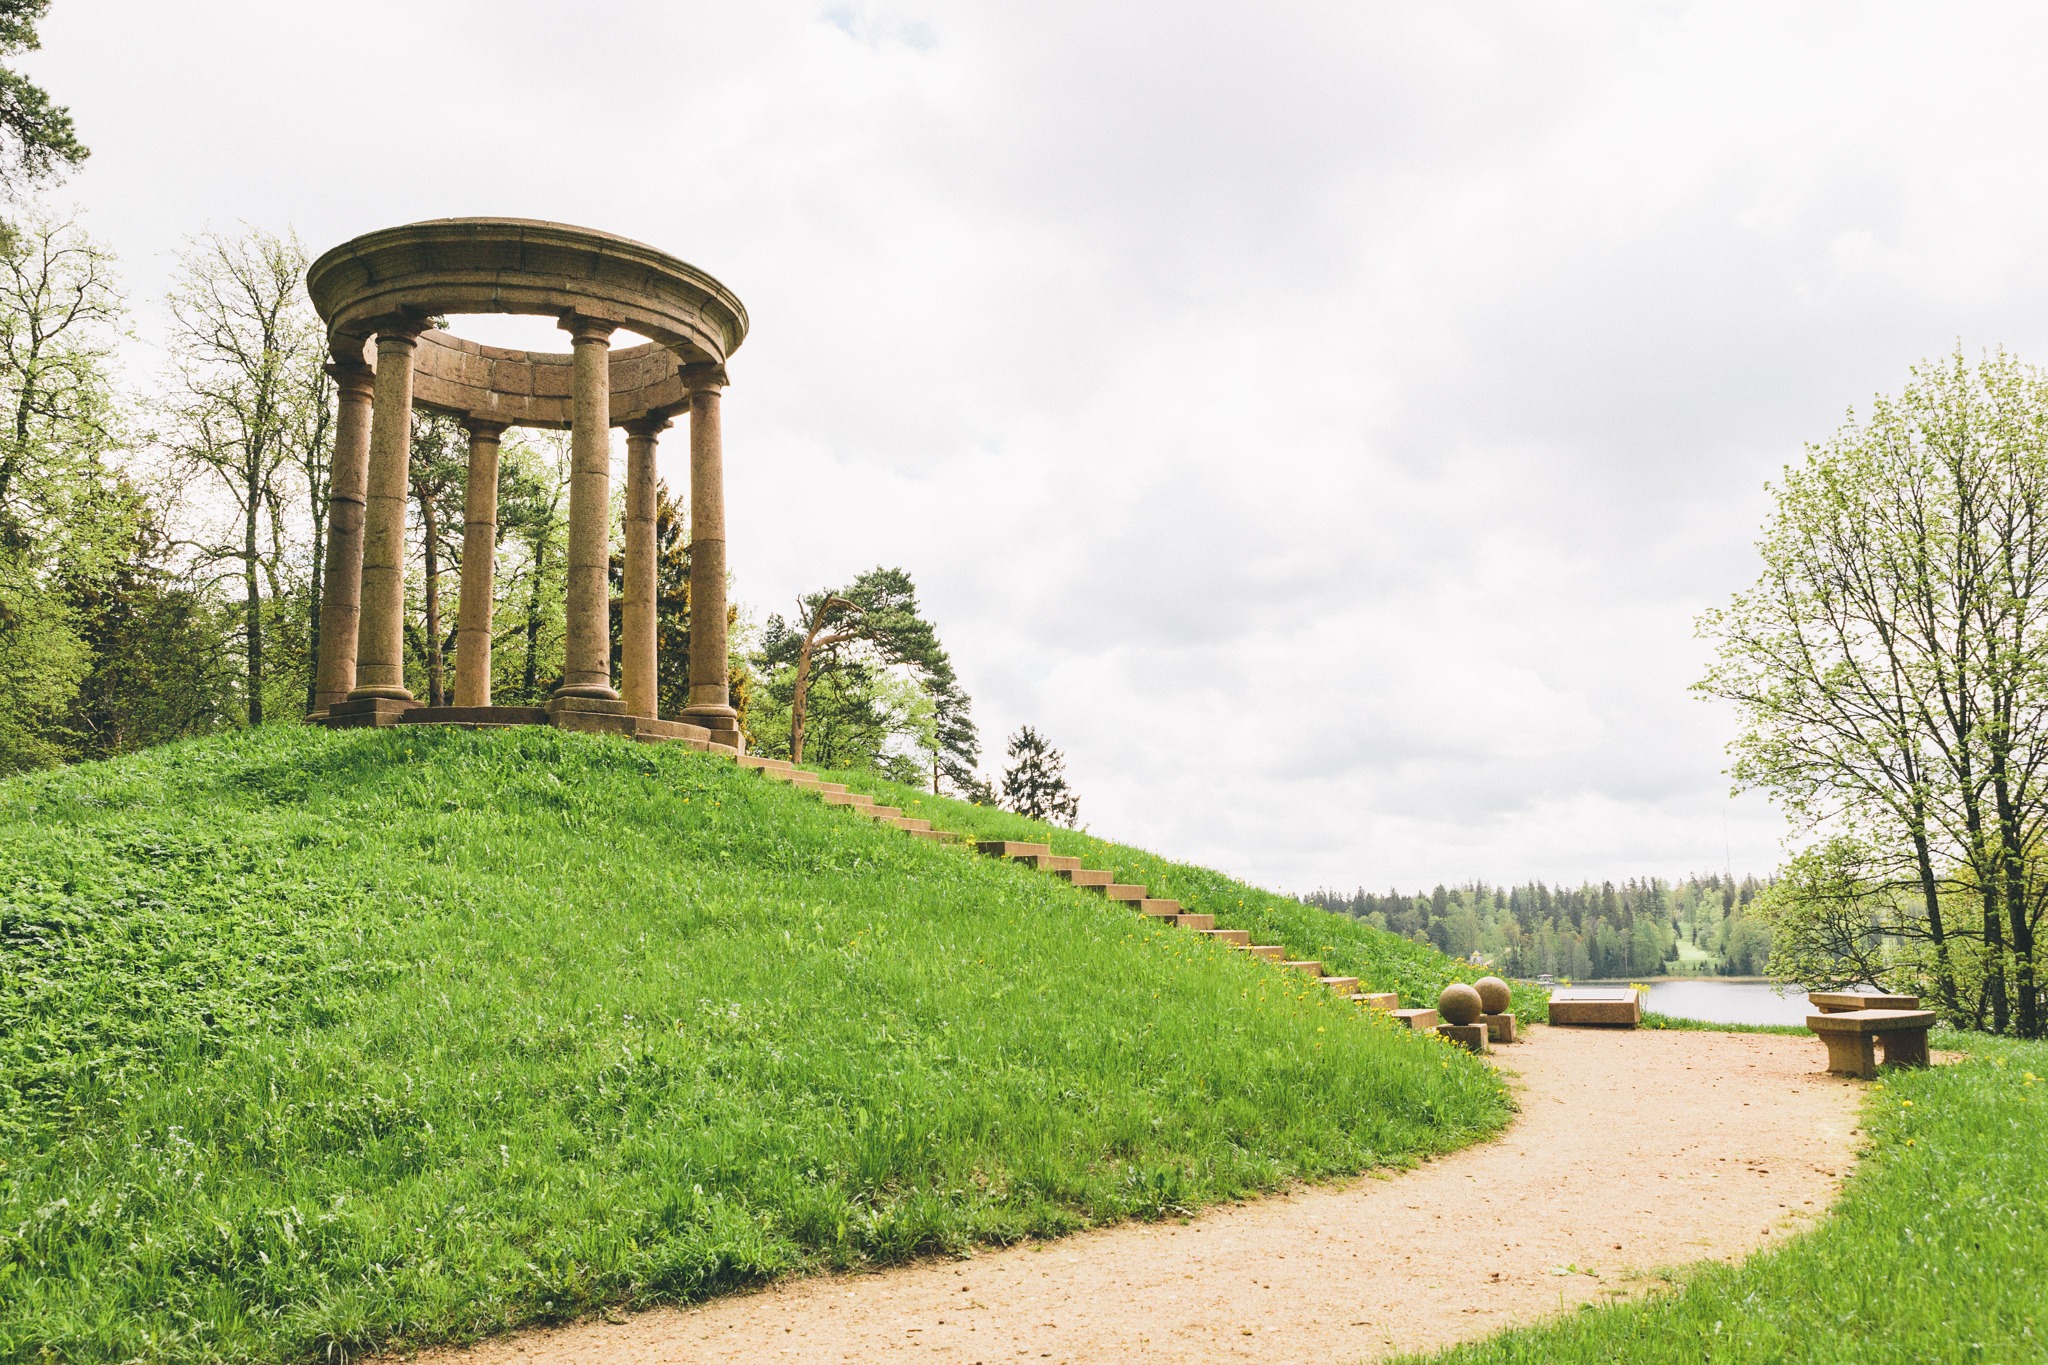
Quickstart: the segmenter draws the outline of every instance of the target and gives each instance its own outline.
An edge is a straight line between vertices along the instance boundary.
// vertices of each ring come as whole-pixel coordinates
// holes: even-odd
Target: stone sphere
[[[1483,1011],[1482,999],[1479,992],[1470,985],[1462,983],[1453,983],[1445,988],[1439,997],[1438,1014],[1443,1022],[1459,1025],[1467,1025],[1476,1022]]]
[[[1511,993],[1508,984],[1498,977],[1487,976],[1474,983],[1485,1014],[1500,1014],[1508,1011],[1511,1001]]]

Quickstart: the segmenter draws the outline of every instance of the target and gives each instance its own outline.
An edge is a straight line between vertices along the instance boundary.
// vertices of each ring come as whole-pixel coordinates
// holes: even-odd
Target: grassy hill
[[[687,1300],[769,1276],[1061,1233],[1096,1220],[1171,1217],[1213,1201],[1440,1152],[1498,1128],[1510,1107],[1492,1071],[1430,1038],[1404,1032],[1308,982],[1020,868],[908,838],[706,755],[554,733],[324,732],[276,728],[0,784],[0,1360],[298,1360],[463,1337],[618,1305]],[[1455,970],[1429,950],[1207,873],[1087,840],[1119,872],[1414,1001]],[[961,807],[939,823],[1018,837],[1012,817]]]

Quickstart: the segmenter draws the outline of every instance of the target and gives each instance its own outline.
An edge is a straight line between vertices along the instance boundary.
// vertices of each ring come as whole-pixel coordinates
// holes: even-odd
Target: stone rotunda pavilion
[[[331,726],[542,724],[740,748],[741,737],[727,691],[726,574],[720,407],[726,360],[747,335],[747,315],[738,298],[710,275],[650,247],[611,234],[549,222],[499,218],[432,220],[364,234],[325,253],[308,269],[307,290],[327,329],[339,397],[314,717]],[[545,708],[492,706],[491,653],[498,452],[502,432],[514,424],[571,431],[564,679]],[[404,686],[405,536],[412,412],[415,407],[459,419],[469,434],[453,706],[423,707]],[[690,419],[690,704],[678,719],[657,717],[655,447],[658,435],[686,410]],[[431,327],[435,317],[476,312],[553,315],[573,341],[570,355],[480,346]],[[609,614],[610,427],[628,432],[620,689],[611,677]],[[622,328],[652,341],[614,352],[609,339]]]

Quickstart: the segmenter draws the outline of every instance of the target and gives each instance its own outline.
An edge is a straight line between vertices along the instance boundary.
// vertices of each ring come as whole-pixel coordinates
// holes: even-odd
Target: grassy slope
[[[1086,866],[1115,872],[1120,881],[1145,885],[1151,895],[1179,900],[1190,911],[1215,914],[1218,927],[1251,930],[1255,942],[1286,946],[1292,955],[1320,960],[1331,974],[1358,976],[1366,989],[1399,992],[1403,1006],[1434,1007],[1443,986],[1453,980],[1474,981],[1490,970],[1468,967],[1430,948],[1343,915],[1334,914],[1246,884],[1205,868],[1170,861],[1141,850],[1024,818],[1005,811],[940,798],[863,773],[833,772],[825,775],[916,816],[931,818],[936,826],[983,838],[1049,843],[1057,854],[1083,857]],[[1543,1021],[1547,994],[1539,988],[1515,984],[1513,1007],[1521,1019]]]
[[[1515,1331],[1428,1358],[1437,1365],[1603,1365],[1607,1362],[1744,1365],[1855,1360],[1860,1365],[1937,1365],[2048,1360],[2048,1085],[2048,1046],[1945,1034],[1936,1046],[1967,1049],[1967,1061],[1920,1071],[1889,1071],[1867,1099],[1863,1122],[1868,1145],[1841,1201],[1822,1225],[1783,1248],[1733,1266],[1714,1266],[1695,1273],[1677,1291],[1632,1304],[1583,1309],[1546,1326]]]
[[[1504,1123],[1508,1101],[1490,1070],[1430,1038],[1405,1033],[1315,986],[1017,867],[912,840],[704,755],[533,730],[498,734],[268,730],[0,784],[0,1359],[308,1359],[370,1346],[442,1340],[621,1304],[696,1298],[769,1275],[1062,1232],[1094,1219],[1168,1216],[1209,1202],[1456,1146]],[[1427,973],[1417,949],[1390,942],[1404,986]],[[1338,920],[1346,967],[1376,945]],[[1316,919],[1280,901],[1264,913]]]

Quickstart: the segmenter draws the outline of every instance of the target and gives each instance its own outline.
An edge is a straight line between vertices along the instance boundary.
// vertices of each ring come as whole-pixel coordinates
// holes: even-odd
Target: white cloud
[[[200,226],[295,224],[313,250],[371,228],[435,215],[503,212],[605,226],[671,249],[733,285],[753,315],[727,404],[733,564],[757,612],[881,561],[913,571],[970,686],[990,741],[1028,720],[1066,749],[1093,827],[1287,887],[1611,875],[1770,864],[1779,824],[1717,775],[1728,718],[1686,695],[1703,659],[1690,618],[1745,580],[1766,477],[1916,359],[1963,341],[2044,357],[2042,107],[2031,67],[2048,22],[2025,5],[751,4],[162,5],[66,0],[31,68],[75,112],[95,159],[72,186],[146,298],[161,291],[168,252]]]

